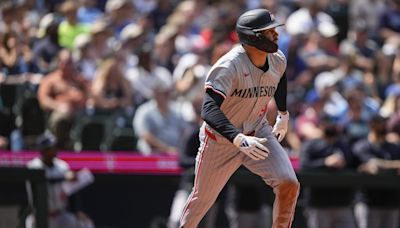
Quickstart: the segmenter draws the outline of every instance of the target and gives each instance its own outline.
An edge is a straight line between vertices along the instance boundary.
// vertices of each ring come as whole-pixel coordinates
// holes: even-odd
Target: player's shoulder
[[[281,61],[286,62],[286,57],[284,53],[279,49],[274,53],[273,52],[273,56],[277,59]]]
[[[278,49],[278,51],[274,53],[273,52],[271,57],[269,57],[271,65],[281,73],[284,74],[282,73],[286,70],[287,62],[286,58],[284,54],[281,50]]]
[[[42,160],[38,157],[35,158],[27,162],[26,166],[31,169],[40,169],[44,167]]]
[[[68,170],[70,169],[69,164],[65,161],[61,159],[57,158],[54,158],[53,162],[55,165],[57,167],[63,170]]]

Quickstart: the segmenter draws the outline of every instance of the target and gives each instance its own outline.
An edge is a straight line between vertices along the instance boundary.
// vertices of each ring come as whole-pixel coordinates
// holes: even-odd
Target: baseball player
[[[31,169],[44,169],[46,177],[48,181],[47,187],[48,193],[48,228],[94,228],[94,225],[91,219],[84,213],[80,211],[73,213],[67,209],[68,205],[68,197],[63,188],[63,183],[66,181],[73,181],[77,178],[74,173],[70,169],[68,163],[58,158],[57,155],[58,151],[57,140],[54,135],[47,131],[37,138],[37,145],[40,152],[40,156],[35,158],[27,163],[27,167]],[[25,227],[30,228],[37,228],[34,215],[31,214],[27,216],[25,223]],[[29,182],[27,185],[28,194],[31,195],[31,185]]]
[[[273,207],[273,228],[290,227],[294,212],[300,186],[287,154],[279,142],[284,138],[287,131],[289,116],[286,106],[287,86],[287,79],[285,74],[286,64],[285,55],[277,48],[278,35],[275,28],[284,24],[276,21],[273,15],[267,9],[256,9],[245,12],[238,18],[236,28],[241,44],[236,46],[216,62],[208,74],[205,85],[205,93],[202,111],[202,117],[205,121],[200,130],[199,136],[201,142],[196,161],[194,185],[181,217],[181,226],[185,228],[193,228],[197,226],[207,211],[213,204],[221,190],[231,176],[242,164],[252,172],[260,176],[266,184],[272,187],[275,194],[275,201]],[[266,119],[266,107],[273,96],[278,108],[278,113],[275,125],[271,128]]]

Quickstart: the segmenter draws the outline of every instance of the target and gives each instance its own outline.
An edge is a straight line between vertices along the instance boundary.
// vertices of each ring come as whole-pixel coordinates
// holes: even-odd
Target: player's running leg
[[[266,183],[272,187],[275,194],[275,199],[273,207],[273,223],[272,228],[289,228],[293,219],[296,204],[300,186],[287,154],[275,137],[271,133],[271,128],[267,126],[260,129],[256,134],[257,137],[266,138],[269,140],[264,144],[270,151],[268,158],[256,161],[249,158],[245,158],[244,165],[252,172],[260,176]]]
[[[181,219],[181,226],[185,228],[196,228],[206,213],[213,204],[226,183],[231,176],[238,168],[241,164],[242,160],[242,156],[236,156],[240,153],[234,146],[228,142],[225,144],[219,144],[213,139],[207,136],[200,147],[200,151],[196,160],[196,175],[192,191],[186,203]]]

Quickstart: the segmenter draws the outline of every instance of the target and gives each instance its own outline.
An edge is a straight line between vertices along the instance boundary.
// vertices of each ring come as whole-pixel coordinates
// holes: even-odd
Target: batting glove
[[[268,140],[265,138],[259,138],[245,135],[241,133],[235,137],[233,142],[235,146],[239,148],[239,150],[254,160],[262,160],[268,157],[269,152],[268,149],[261,143],[264,143]]]
[[[277,116],[275,124],[273,127],[272,133],[277,137],[279,142],[281,142],[284,138],[287,132],[288,128],[289,116],[289,112],[287,112],[284,114],[283,114],[279,112],[279,113]]]

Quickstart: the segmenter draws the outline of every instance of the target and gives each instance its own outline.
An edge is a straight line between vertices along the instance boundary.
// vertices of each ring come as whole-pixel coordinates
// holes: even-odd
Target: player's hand
[[[277,116],[275,124],[273,127],[272,133],[277,137],[279,142],[281,142],[284,138],[287,132],[288,128],[289,116],[289,112],[284,113],[279,112]]]
[[[239,133],[235,138],[233,142],[235,146],[239,148],[241,152],[245,153],[246,155],[255,160],[262,160],[268,157],[269,152],[268,149],[261,143],[264,143],[268,140],[265,138],[260,138],[249,136],[243,135],[245,134]]]

